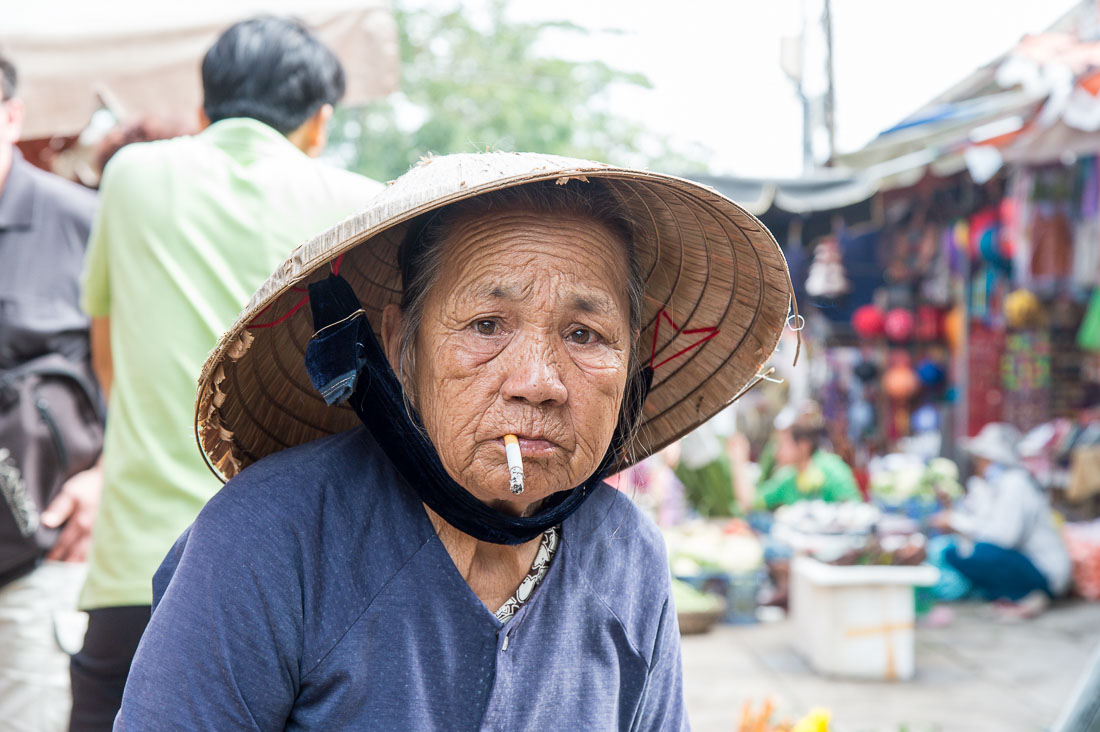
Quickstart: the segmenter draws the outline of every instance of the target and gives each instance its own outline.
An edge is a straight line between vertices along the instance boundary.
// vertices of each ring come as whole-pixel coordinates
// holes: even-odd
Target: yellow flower
[[[822,708],[816,708],[811,710],[809,714],[797,722],[790,732],[829,732],[830,726],[831,714],[830,710]]]

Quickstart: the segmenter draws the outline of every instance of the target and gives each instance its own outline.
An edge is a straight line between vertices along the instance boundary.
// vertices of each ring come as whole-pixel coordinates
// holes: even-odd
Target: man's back
[[[105,490],[94,534],[90,572],[81,603],[86,608],[149,604],[151,598],[150,578],[169,547],[220,485],[204,465],[193,436],[195,384],[204,358],[258,286],[297,245],[361,207],[381,186],[373,181],[314,162],[273,128],[251,119],[233,118],[220,121],[194,137],[130,146],[119,153],[105,172],[99,213],[91,238],[85,275],[84,306],[92,316],[109,316],[114,374],[105,451]]]

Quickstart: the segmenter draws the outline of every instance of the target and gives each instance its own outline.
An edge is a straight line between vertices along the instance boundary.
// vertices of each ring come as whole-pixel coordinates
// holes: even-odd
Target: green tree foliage
[[[401,41],[402,75],[401,91],[365,107],[339,111],[332,127],[332,152],[351,169],[381,180],[396,178],[424,155],[487,150],[527,150],[594,159],[617,164],[648,165],[677,172],[698,171],[702,165],[673,151],[667,141],[608,111],[605,100],[616,85],[651,87],[645,75],[617,70],[600,61],[573,61],[542,54],[554,33],[588,33],[570,22],[516,22],[507,17],[507,0],[489,0],[486,13],[475,16],[459,7],[446,12],[394,8]]]

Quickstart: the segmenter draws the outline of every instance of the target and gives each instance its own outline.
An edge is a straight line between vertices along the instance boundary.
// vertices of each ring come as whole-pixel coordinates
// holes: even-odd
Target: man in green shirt
[[[109,399],[102,500],[93,533],[88,576],[80,602],[90,615],[83,649],[72,661],[74,701],[71,730],[110,730],[122,693],[131,659],[150,612],[152,576],[170,547],[220,485],[201,459],[193,432],[196,383],[205,357],[260,284],[302,242],[360,208],[382,185],[313,160],[325,146],[327,122],[344,91],[344,73],[337,58],[298,22],[265,16],[233,25],[214,43],[202,62],[204,130],[196,136],[128,146],[115,156],[103,174],[100,208],[91,233],[84,275],[83,307],[92,317],[92,360]]]
[[[829,502],[858,501],[862,498],[850,467],[838,456],[819,447],[825,435],[824,423],[817,405],[804,405],[800,408],[784,410],[776,420],[775,443],[775,469],[771,475],[754,486],[747,476],[747,442],[742,450],[731,441],[731,450],[739,480],[738,499],[743,510],[770,510],[803,500],[819,499]]]

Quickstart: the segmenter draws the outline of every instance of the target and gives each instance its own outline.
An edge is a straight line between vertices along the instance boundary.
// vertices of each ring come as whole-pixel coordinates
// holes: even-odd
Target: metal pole
[[[797,92],[802,108],[802,144],[803,174],[808,174],[816,168],[813,154],[812,133],[812,116],[811,103],[806,94],[803,81],[805,69],[808,15],[807,8],[807,0],[801,0],[799,7],[800,11],[801,31],[799,36],[800,48],[799,58],[801,67],[797,82]]]
[[[825,101],[825,120],[828,136],[828,155],[825,162],[825,166],[831,166],[835,152],[835,107],[834,84],[833,51],[833,32],[831,16],[831,0],[824,0],[824,10],[822,18],[826,47],[826,59],[827,85]]]

